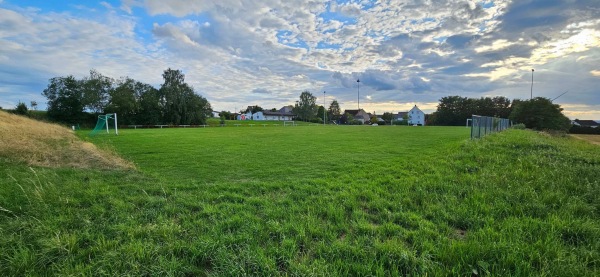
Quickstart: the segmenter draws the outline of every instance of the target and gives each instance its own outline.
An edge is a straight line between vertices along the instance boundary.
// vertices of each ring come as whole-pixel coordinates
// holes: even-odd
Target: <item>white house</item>
[[[295,115],[292,112],[292,106],[286,106],[277,111],[260,111],[253,114],[250,112],[243,114],[237,116],[237,120],[271,120],[286,121],[292,121]]]
[[[362,122],[364,124],[369,122],[370,121],[370,117],[369,113],[368,113],[362,109],[357,109],[359,110],[346,110],[345,109],[344,114],[348,114],[352,116],[354,120],[358,120]]]
[[[236,119],[239,120],[250,120],[252,119],[252,115],[254,115],[250,112],[246,112],[248,113],[242,114],[237,115]]]
[[[418,125],[425,126],[425,113],[422,111],[415,105],[408,113],[408,124],[411,125]]]
[[[265,120],[265,115],[264,117],[263,111],[259,111],[259,112],[252,114],[252,120]]]

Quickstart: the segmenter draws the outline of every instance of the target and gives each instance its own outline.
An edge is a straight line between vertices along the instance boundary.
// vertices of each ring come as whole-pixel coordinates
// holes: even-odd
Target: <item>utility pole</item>
[[[532,74],[531,78],[532,76],[531,83],[531,87],[530,100],[532,99],[532,95],[533,83],[533,77],[534,69],[531,69]]]
[[[361,80],[357,79],[357,92],[358,100],[357,98],[358,102],[358,108],[360,111],[360,93],[359,89],[360,85],[360,81]]]
[[[323,118],[323,124],[325,127],[326,119],[326,95],[325,97],[326,93],[325,91],[323,92],[324,96],[324,104],[323,109],[324,107],[323,113],[324,111]]]

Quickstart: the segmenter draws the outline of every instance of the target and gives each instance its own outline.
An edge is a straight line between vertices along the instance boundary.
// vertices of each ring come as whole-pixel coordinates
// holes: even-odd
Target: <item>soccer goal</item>
[[[114,122],[114,130],[115,135],[118,135],[117,118],[117,114],[115,113],[113,114],[100,115],[99,114],[98,119],[96,126],[92,131],[90,134],[92,136],[104,131],[105,129],[107,134],[111,134],[111,129],[113,129],[111,126],[112,124],[110,123]]]
[[[296,125],[295,121],[284,121],[283,123],[284,127],[287,126],[296,126]]]

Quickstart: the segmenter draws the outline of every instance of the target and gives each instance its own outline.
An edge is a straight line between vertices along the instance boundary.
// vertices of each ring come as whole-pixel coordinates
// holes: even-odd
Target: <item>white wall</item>
[[[264,115],[262,111],[261,113],[260,111],[252,115],[252,119],[255,120],[266,120]]]
[[[409,125],[413,125],[418,124],[425,126],[425,114],[416,106],[414,106],[409,112],[408,114],[409,118]]]

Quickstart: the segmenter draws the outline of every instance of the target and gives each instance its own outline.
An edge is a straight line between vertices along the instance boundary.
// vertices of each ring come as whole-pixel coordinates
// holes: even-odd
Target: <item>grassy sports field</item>
[[[1,156],[0,228],[0,275],[47,274],[120,275],[316,275],[322,276],[409,275],[501,275],[594,276],[600,272],[600,147],[576,139],[552,137],[525,130],[510,130],[475,141],[468,140],[469,129],[462,127],[335,126],[259,127],[222,128],[122,130],[119,136],[98,136],[87,140],[134,163],[136,170],[52,168],[31,167]]]

